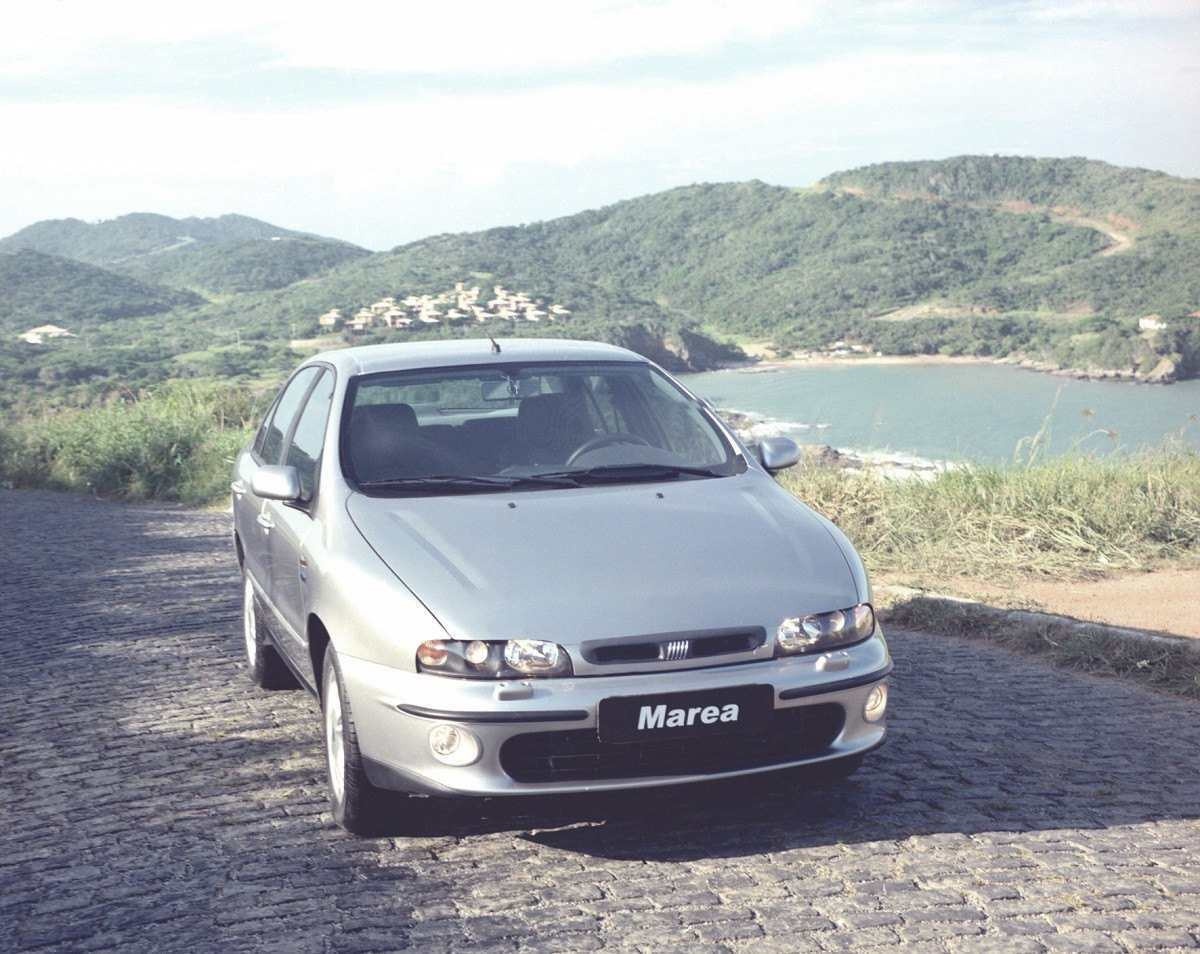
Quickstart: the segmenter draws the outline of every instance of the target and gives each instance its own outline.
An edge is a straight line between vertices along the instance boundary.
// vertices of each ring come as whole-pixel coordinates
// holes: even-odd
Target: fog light
[[[863,715],[866,721],[872,723],[880,721],[886,712],[888,695],[887,684],[881,683],[871,689],[864,704]]]
[[[478,759],[481,749],[478,739],[468,729],[448,724],[438,724],[431,728],[429,734],[429,743],[432,754],[442,763],[453,766],[463,766],[470,765]]]

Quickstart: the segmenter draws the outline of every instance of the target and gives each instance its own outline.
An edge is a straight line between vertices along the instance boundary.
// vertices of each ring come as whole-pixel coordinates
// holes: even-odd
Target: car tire
[[[268,638],[260,620],[258,601],[253,585],[248,574],[243,575],[243,639],[249,677],[257,687],[273,690],[299,688],[298,682]]]
[[[321,707],[331,810],[335,821],[349,832],[362,835],[382,834],[390,807],[396,799],[391,792],[375,787],[367,778],[363,757],[358,745],[357,734],[352,711],[334,648],[331,643],[326,649],[321,676]]]

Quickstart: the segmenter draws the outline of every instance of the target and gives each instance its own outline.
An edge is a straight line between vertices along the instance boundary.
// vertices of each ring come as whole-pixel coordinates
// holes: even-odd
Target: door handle
[[[264,530],[269,532],[275,525],[270,515],[265,512],[261,512],[256,516],[256,521]]]
[[[230,491],[239,499],[245,494],[246,490],[245,484],[240,480],[236,480],[230,483]]]

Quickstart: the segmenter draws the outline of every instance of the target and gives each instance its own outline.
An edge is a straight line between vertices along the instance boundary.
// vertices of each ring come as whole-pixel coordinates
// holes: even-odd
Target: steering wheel
[[[652,446],[648,441],[639,436],[623,432],[601,435],[587,440],[573,451],[565,462],[567,466],[574,465],[578,458],[592,451],[603,447],[620,444],[629,444],[647,446]]]

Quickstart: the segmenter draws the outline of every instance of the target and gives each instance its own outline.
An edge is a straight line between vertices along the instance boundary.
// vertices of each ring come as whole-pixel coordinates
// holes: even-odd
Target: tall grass
[[[846,472],[822,466],[805,466],[783,474],[781,482],[801,499],[833,520],[849,535],[871,569],[934,576],[972,575],[981,578],[1034,574],[1074,579],[1114,570],[1142,568],[1158,560],[1186,556],[1200,551],[1200,455],[1176,447],[1139,455],[1098,458],[1079,455],[1045,460],[1024,466],[975,467],[947,472],[929,482],[892,480],[869,474],[848,476]]]
[[[84,410],[65,412],[4,426],[0,431],[0,479],[12,486],[57,488],[126,499],[165,499],[197,504],[215,501],[227,491],[231,460],[248,438],[253,418],[254,394],[221,386],[174,383],[154,392]]]
[[[961,575],[988,578],[1034,574],[1073,579],[1114,570],[1142,568],[1159,560],[1200,554],[1200,454],[1169,447],[1137,456],[1036,458],[1002,467],[975,466],[942,474],[932,481],[898,481],[811,463],[781,474],[782,484],[835,522],[850,536],[872,570],[914,574],[927,578]],[[176,382],[152,393],[105,405],[0,426],[0,480],[11,486],[56,488],[130,499],[165,499],[197,504],[214,502],[226,495],[232,458],[249,437],[258,405],[266,396],[226,385]]]

